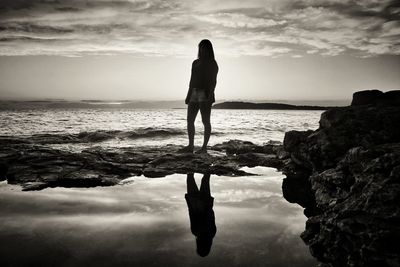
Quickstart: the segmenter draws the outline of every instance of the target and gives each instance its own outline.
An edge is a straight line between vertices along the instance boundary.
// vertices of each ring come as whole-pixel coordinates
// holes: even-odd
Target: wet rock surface
[[[219,175],[238,176],[253,175],[239,169],[245,166],[266,166],[278,168],[282,165],[278,155],[282,150],[282,146],[277,143],[270,143],[260,146],[251,143],[238,140],[234,140],[213,146],[209,149],[208,154],[198,154],[178,153],[182,146],[170,145],[159,147],[145,147],[103,148],[99,146],[86,149],[80,152],[74,152],[52,148],[51,144],[64,143],[71,137],[44,135],[40,139],[38,135],[34,138],[20,137],[0,137],[0,178],[3,180],[7,179],[8,183],[23,185],[24,190],[38,190],[48,187],[81,187],[108,186],[117,184],[123,179],[133,176],[143,175],[150,178],[163,177],[169,174],[195,172],[201,173],[208,172]],[[83,134],[87,136],[91,134]]]
[[[289,156],[284,162],[283,172],[287,176],[283,183],[284,197],[290,202],[298,203],[305,208],[304,212],[308,219],[305,230],[301,237],[310,248],[311,253],[325,266],[400,266],[400,248],[397,244],[400,234],[400,106],[388,102],[379,97],[375,102],[371,99],[371,91],[355,93],[358,99],[353,106],[331,109],[321,114],[320,127],[316,131],[288,132],[285,137],[284,147]],[[381,96],[383,93],[372,92]],[[390,93],[396,95],[399,91]]]

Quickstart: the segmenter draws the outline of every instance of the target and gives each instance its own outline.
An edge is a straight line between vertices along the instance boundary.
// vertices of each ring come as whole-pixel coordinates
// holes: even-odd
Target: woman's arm
[[[214,93],[216,86],[217,82],[218,66],[217,64],[211,68],[210,75],[209,85],[208,88],[207,96],[211,102],[213,102],[215,101],[214,97]],[[211,99],[210,97],[211,95]]]
[[[187,95],[185,100],[185,104],[189,104],[191,95],[192,93],[192,89],[193,88],[189,87]]]
[[[193,80],[194,64],[195,64],[197,60],[194,60],[192,64],[191,73],[191,77],[190,79],[188,92],[185,100],[185,104],[188,104],[189,103],[192,92],[193,86]]]

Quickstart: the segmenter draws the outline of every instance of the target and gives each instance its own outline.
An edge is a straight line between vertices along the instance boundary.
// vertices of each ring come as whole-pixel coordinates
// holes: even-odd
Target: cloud
[[[218,13],[214,14],[197,16],[195,17],[200,21],[208,22],[214,24],[220,25],[224,27],[233,28],[245,28],[249,29],[256,28],[264,28],[279,25],[285,24],[287,21],[276,21],[272,19],[258,18],[250,17],[244,14],[238,13]]]
[[[199,39],[207,38],[212,40],[217,51],[217,55],[230,56],[305,56],[312,54],[331,56],[344,54],[365,57],[380,55],[399,55],[400,19],[400,5],[398,1],[386,0],[368,0],[364,1],[344,0],[335,0],[321,1],[313,0],[221,1],[210,1],[176,0],[172,1],[156,0],[122,0],[118,1],[104,0],[89,1],[77,0],[54,1],[50,0],[6,0],[0,2],[0,55],[55,55],[74,56],[100,54],[130,54],[144,56],[192,56],[196,54],[196,46]]]

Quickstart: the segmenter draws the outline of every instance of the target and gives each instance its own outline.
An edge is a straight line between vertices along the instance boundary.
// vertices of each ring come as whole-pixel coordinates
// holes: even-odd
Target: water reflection
[[[187,192],[185,195],[186,202],[188,207],[190,220],[190,226],[192,234],[196,237],[196,242],[197,252],[199,256],[204,257],[209,254],[212,246],[213,239],[217,230],[215,223],[215,217],[213,209],[214,199],[211,195],[210,188],[210,174],[207,173],[203,175],[201,182],[200,191],[198,188],[193,173],[187,173]]]
[[[302,213],[303,209],[286,201],[282,196],[282,174],[271,168],[257,167],[244,170],[258,175],[246,177],[232,177],[211,175],[209,182],[211,195],[214,199],[212,208],[215,213],[215,224],[218,229],[213,239],[210,253],[205,257],[198,257],[195,238],[191,231],[188,206],[184,196],[187,191],[187,175],[176,174],[160,179],[151,179],[143,177],[131,177],[118,186],[89,188],[48,188],[41,191],[22,192],[19,187],[0,182],[0,266],[55,266],[59,267],[82,266],[185,266],[190,267],[213,266],[246,266],[307,267],[317,265],[299,235],[304,229],[306,219]],[[202,175],[195,173],[194,178],[200,192]]]

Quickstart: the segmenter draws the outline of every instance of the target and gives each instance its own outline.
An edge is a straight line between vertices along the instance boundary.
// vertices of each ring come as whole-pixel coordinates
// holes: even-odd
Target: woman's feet
[[[202,147],[202,148],[196,151],[195,154],[207,154],[207,148],[206,147]]]
[[[198,150],[194,152],[194,148],[193,146],[186,146],[178,150],[179,153],[193,153],[193,152],[196,154],[207,154],[207,148],[205,147],[203,147]]]
[[[194,147],[192,146],[186,146],[178,150],[179,153],[193,153]]]

